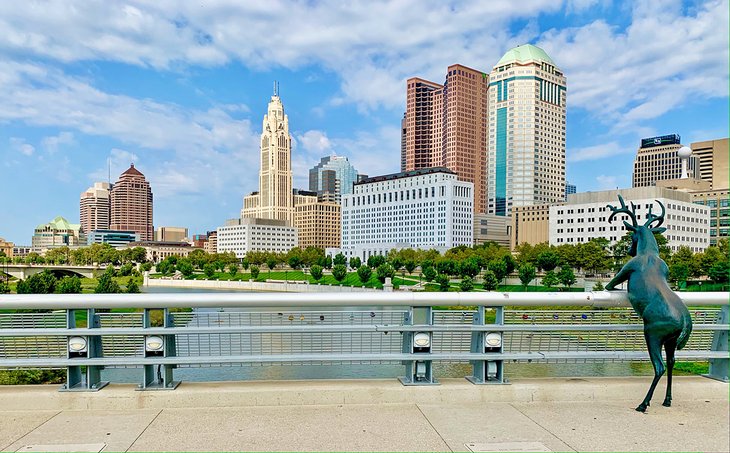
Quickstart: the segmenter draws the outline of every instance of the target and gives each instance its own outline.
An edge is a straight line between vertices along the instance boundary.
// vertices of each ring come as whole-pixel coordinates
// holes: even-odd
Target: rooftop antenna
[[[108,170],[108,183],[111,184],[111,166],[110,157],[107,158]]]
[[[278,82],[276,81],[274,81],[274,96],[278,96]]]

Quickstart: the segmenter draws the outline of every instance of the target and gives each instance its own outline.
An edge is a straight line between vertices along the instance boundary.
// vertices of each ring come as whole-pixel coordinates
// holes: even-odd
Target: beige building
[[[284,112],[284,107],[278,95],[278,88],[276,88],[268,106],[268,110],[263,120],[260,147],[260,158],[259,191],[244,197],[244,206],[241,212],[241,217],[283,220],[292,224],[294,209],[292,194],[291,145],[291,138],[289,131],[288,117]]]
[[[80,224],[71,224],[65,218],[58,216],[48,223],[39,225],[35,228],[31,246],[33,252],[43,254],[53,248],[65,247],[75,248],[86,245],[86,239],[83,235]]]
[[[690,194],[694,203],[708,207],[709,211],[709,237],[710,245],[717,245],[718,240],[730,237],[730,191],[726,188],[724,189],[719,189],[691,192]]]
[[[316,196],[312,201],[310,196],[309,202],[301,202],[295,204],[294,226],[298,229],[298,242],[300,247],[305,248],[310,246],[320,248],[340,248],[341,222],[341,209],[339,203],[317,201]]]
[[[6,257],[11,258],[12,258],[14,254],[13,251],[15,245],[11,242],[6,241],[4,238],[0,237],[0,252],[4,253]]]
[[[171,256],[186,257],[197,248],[191,247],[187,242],[173,242],[151,241],[130,242],[127,247],[129,248],[140,247],[144,248],[146,252],[146,259],[153,263],[157,263]]]
[[[694,155],[699,159],[699,178],[703,180],[708,181],[713,189],[728,189],[730,176],[729,173],[729,153],[728,138],[720,139],[691,143],[690,147]]]
[[[83,232],[87,234],[95,230],[107,230],[110,228],[111,214],[111,184],[103,182],[95,182],[93,186],[89,188],[80,195],[80,221]]]
[[[178,227],[160,226],[155,231],[155,241],[172,242],[181,242],[188,238],[188,229],[183,227]]]
[[[492,214],[474,214],[474,245],[480,245],[489,242],[495,242],[505,247],[510,247],[512,226],[511,225],[511,217],[499,216]]]
[[[538,205],[563,202],[565,198],[566,128],[566,77],[551,58],[540,48],[527,44],[508,50],[489,73],[489,89],[487,165],[487,213],[508,216],[514,207]]]
[[[131,164],[130,168],[121,174],[118,181],[114,184],[111,190],[111,222],[110,229],[120,231],[132,231],[139,234],[142,241],[150,241],[154,239],[153,218],[153,196],[150,185],[143,174]]]
[[[550,205],[546,204],[529,206],[513,207],[511,217],[511,224],[510,247],[513,251],[516,246],[523,243],[527,243],[533,245],[544,243],[549,241],[549,225]]]
[[[658,181],[680,179],[682,175],[682,160],[678,154],[678,150],[682,147],[679,135],[673,134],[642,139],[634,161],[632,180],[632,187],[656,186]],[[687,171],[690,178],[699,179],[699,159],[693,155],[688,158],[687,165]]]
[[[218,253],[217,242],[218,237],[217,235],[217,231],[213,231],[208,233],[208,237],[204,249],[207,253],[212,254]]]
[[[475,213],[486,213],[486,166],[487,102],[488,80],[487,75],[479,71],[457,64],[448,67],[447,74],[443,85],[438,84],[418,78],[412,78],[407,81],[407,94],[405,120],[405,155],[400,159],[406,164],[402,171],[408,171],[434,167],[444,167],[456,172],[459,180],[474,183],[474,201]]]

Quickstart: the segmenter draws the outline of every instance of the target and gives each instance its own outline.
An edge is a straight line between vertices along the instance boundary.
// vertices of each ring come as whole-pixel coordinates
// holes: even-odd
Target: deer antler
[[[611,205],[607,205],[608,208],[611,209],[612,213],[608,220],[610,224],[613,219],[617,214],[624,213],[630,217],[632,221],[632,225],[625,221],[623,221],[624,225],[631,231],[635,231],[638,226],[636,218],[635,213],[636,206],[631,202],[631,208],[627,207],[621,195],[618,195],[618,198],[621,204],[621,208],[617,208]]]
[[[665,215],[665,208],[663,204],[659,200],[655,200],[660,206],[663,212],[659,215],[652,214],[652,205],[650,205],[648,214],[647,215],[647,219],[644,226],[652,230],[659,228],[663,224]],[[651,223],[655,221],[659,221],[656,225],[650,228]]]

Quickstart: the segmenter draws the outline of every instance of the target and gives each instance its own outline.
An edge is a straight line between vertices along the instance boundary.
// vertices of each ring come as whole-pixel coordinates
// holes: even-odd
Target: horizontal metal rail
[[[447,292],[378,292],[356,293],[238,293],[93,294],[0,295],[0,303],[3,309],[48,309],[53,310],[80,309],[143,308],[169,308],[192,307],[200,308],[255,307],[336,307],[392,306],[397,307],[456,306],[483,306],[490,307],[513,306],[546,306],[626,307],[630,305],[625,291],[595,291],[591,292]],[[728,304],[728,292],[678,292],[678,296],[688,305],[722,306]]]
[[[643,324],[527,324],[505,325],[496,324],[474,325],[425,325],[313,325],[269,326],[173,327],[152,327],[148,328],[136,327],[84,328],[38,328],[0,329],[0,337],[72,336],[140,335],[184,335],[260,333],[331,333],[354,332],[490,332],[529,332],[578,331],[643,331]],[[717,331],[730,330],[730,324],[693,324],[693,331]]]

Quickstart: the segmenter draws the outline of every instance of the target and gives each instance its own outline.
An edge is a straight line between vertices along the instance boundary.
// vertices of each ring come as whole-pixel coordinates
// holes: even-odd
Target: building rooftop
[[[355,182],[354,185],[359,185],[369,183],[385,181],[430,174],[441,173],[456,175],[456,173],[445,167],[430,167],[432,168],[427,168],[396,173],[366,178],[358,182]]]
[[[144,175],[135,168],[133,162],[130,166],[130,168],[123,172],[122,175],[131,175],[140,176],[144,177]]]
[[[58,216],[49,222],[45,224],[41,224],[36,227],[36,229],[43,229],[49,226],[55,230],[76,230],[80,229],[80,224],[72,224],[68,222],[63,216]]]
[[[498,62],[495,67],[514,62],[542,61],[550,64],[555,65],[552,59],[540,48],[530,44],[526,44],[511,49],[505,53],[503,57]]]

